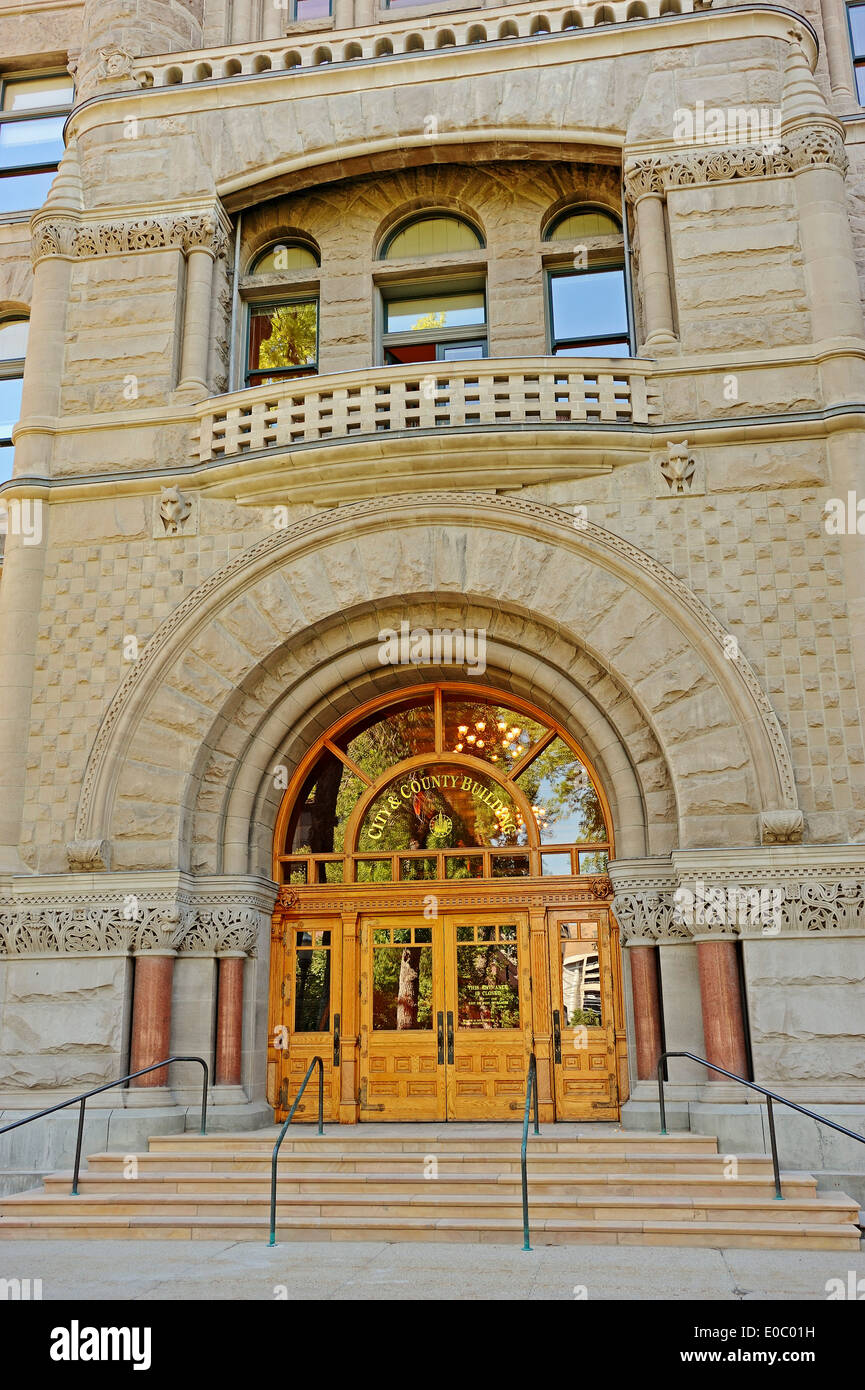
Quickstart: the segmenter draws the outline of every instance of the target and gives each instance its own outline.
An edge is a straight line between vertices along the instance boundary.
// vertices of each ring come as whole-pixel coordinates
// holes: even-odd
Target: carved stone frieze
[[[208,249],[216,257],[224,256],[227,246],[227,236],[219,219],[214,213],[188,214],[174,216],[137,218],[126,221],[111,221],[91,223],[68,217],[53,218],[49,215],[39,218],[34,228],[31,247],[31,257],[34,263],[47,256],[60,255],[72,259],[84,259],[160,249],[177,249],[186,254],[195,249]]]
[[[656,944],[661,941],[688,940],[688,932],[674,921],[672,885],[669,890],[660,889],[655,883],[644,887],[631,886],[627,888],[617,886],[611,909],[620,924],[622,945]]]
[[[848,163],[841,136],[834,124],[826,123],[799,128],[779,139],[751,145],[705,146],[630,158],[626,162],[624,172],[626,195],[632,203],[649,194],[661,195],[670,189],[715,182],[790,174],[809,167],[832,167],[845,174]]]
[[[174,951],[184,954],[220,954],[233,951],[254,955],[260,931],[270,920],[269,895],[238,892],[210,893],[201,901],[188,889],[135,893],[107,888],[100,892],[77,893],[66,890],[51,894],[41,893],[0,902],[0,957],[41,954],[60,955],[119,954]]]

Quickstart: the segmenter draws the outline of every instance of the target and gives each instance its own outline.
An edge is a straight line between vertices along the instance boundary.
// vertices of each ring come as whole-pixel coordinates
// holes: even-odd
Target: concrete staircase
[[[815,1177],[805,1173],[782,1174],[784,1201],[776,1201],[769,1157],[719,1155],[715,1138],[683,1133],[665,1137],[617,1131],[613,1126],[546,1126],[529,1141],[529,1198],[532,1245],[607,1244],[859,1250],[858,1206],[842,1193],[817,1194]],[[520,1126],[506,1125],[381,1125],[333,1128],[320,1137],[308,1126],[294,1127],[280,1150],[277,1239],[522,1243]],[[266,1242],[268,1238],[271,1152],[277,1129],[240,1134],[180,1135],[150,1139],[148,1152],[134,1156],[104,1153],[90,1157],[76,1197],[70,1196],[71,1173],[55,1173],[40,1189],[0,1199],[0,1238],[234,1239]]]

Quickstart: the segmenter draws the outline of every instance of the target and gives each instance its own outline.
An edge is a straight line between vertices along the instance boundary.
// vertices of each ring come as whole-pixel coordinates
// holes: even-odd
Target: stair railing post
[[[79,1195],[78,1187],[79,1181],[80,1162],[83,1134],[85,1112],[86,1098],[82,1098],[80,1104],[76,1148],[71,1195],[75,1196]]]
[[[783,1200],[775,1129],[773,1103],[771,1095],[767,1099],[767,1112],[776,1192],[775,1200]]]

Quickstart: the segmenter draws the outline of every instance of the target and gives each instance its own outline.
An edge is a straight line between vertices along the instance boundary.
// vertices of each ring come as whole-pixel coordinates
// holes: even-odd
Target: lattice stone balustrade
[[[646,424],[657,412],[647,381],[651,363],[625,359],[613,366],[608,359],[548,359],[492,359],[459,363],[421,365],[384,367],[363,372],[295,378],[210,399],[198,405],[199,423],[193,436],[201,462],[274,448],[286,448],[414,430],[434,432],[451,429]]]
[[[563,4],[515,6],[478,11],[463,19],[449,13],[411,19],[408,15],[361,28],[340,30],[323,29],[260,42],[215,48],[138,59],[133,63],[133,75],[140,87],[162,87],[357,61],[383,59],[401,55],[514,39],[533,39],[564,32],[694,12],[694,0],[618,0],[611,4]]]

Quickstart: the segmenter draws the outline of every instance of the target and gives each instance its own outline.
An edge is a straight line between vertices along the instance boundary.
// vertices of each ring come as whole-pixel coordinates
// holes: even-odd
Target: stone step
[[[533,1222],[531,1229],[531,1245],[604,1244],[711,1247],[716,1248],[807,1249],[859,1251],[857,1227],[771,1222],[756,1219],[740,1222],[715,1220],[695,1222],[632,1219],[595,1221],[582,1217],[570,1220],[561,1219]],[[266,1241],[266,1226],[248,1216],[212,1220],[206,1217],[144,1216],[37,1216],[7,1218],[0,1222],[0,1237],[27,1239],[85,1238],[235,1240]],[[440,1218],[431,1223],[423,1218],[281,1217],[277,1229],[277,1241],[411,1241],[485,1243],[510,1245],[522,1244],[522,1219]]]
[[[358,1155],[369,1151],[379,1154],[387,1152],[477,1155],[485,1157],[492,1151],[519,1152],[521,1132],[512,1128],[510,1133],[475,1139],[459,1135],[443,1135],[437,1131],[424,1135],[406,1138],[383,1133],[345,1137],[344,1127],[334,1126],[335,1132],[298,1137],[286,1135],[279,1152],[319,1152],[332,1147],[339,1151]],[[686,1133],[665,1136],[623,1132],[602,1138],[553,1138],[529,1136],[530,1149],[539,1153],[572,1154],[576,1149],[585,1154],[616,1155],[629,1148],[647,1154],[678,1151],[685,1155],[700,1153],[718,1154],[717,1138]],[[229,1148],[237,1155],[270,1154],[280,1131],[276,1129],[246,1134],[217,1134],[201,1136],[188,1133],[149,1138],[149,1153],[172,1153],[180,1149],[187,1153],[206,1155],[215,1147]]]
[[[347,1149],[341,1151],[315,1150],[296,1152],[281,1147],[279,1155],[280,1172],[378,1174],[403,1171],[422,1171],[426,1158],[436,1156],[440,1177],[443,1172],[481,1175],[493,1171],[497,1174],[520,1173],[519,1145],[478,1154],[415,1152],[364,1151],[360,1156]],[[532,1172],[548,1174],[627,1172],[699,1174],[708,1173],[723,1177],[731,1158],[713,1151],[685,1156],[678,1152],[656,1153],[624,1151],[608,1156],[575,1149],[561,1153],[545,1153],[530,1145],[527,1159]],[[271,1173],[272,1147],[266,1151],[241,1157],[228,1148],[206,1152],[178,1150],[136,1155],[139,1175],[145,1172],[182,1171]],[[765,1176],[772,1173],[771,1160],[760,1154],[737,1156],[737,1174]],[[88,1156],[88,1171],[121,1170],[131,1155],[105,1153]]]
[[[642,1196],[674,1194],[684,1196],[729,1196],[731,1192],[743,1190],[749,1196],[774,1199],[774,1183],[770,1176],[740,1176],[734,1181],[708,1175],[603,1173],[536,1175],[529,1166],[528,1179],[530,1194],[558,1196],[583,1195],[596,1190],[600,1195]],[[522,1193],[519,1172],[502,1175],[496,1173],[440,1175],[435,1179],[425,1179],[416,1172],[387,1174],[312,1173],[299,1177],[280,1169],[277,1192],[378,1192],[407,1191],[428,1192],[433,1182],[436,1193]],[[150,1173],[132,1180],[123,1177],[120,1172],[99,1171],[80,1174],[79,1190],[91,1194],[113,1194],[121,1197],[129,1191],[185,1193],[227,1191],[270,1192],[270,1172],[250,1173],[224,1172],[190,1173],[179,1170]],[[810,1174],[781,1174],[784,1196],[803,1198],[816,1196],[816,1179]],[[45,1191],[60,1195],[71,1191],[72,1171],[56,1173],[45,1179]]]
[[[823,1224],[855,1224],[859,1209],[846,1197],[788,1198],[782,1202],[736,1194],[723,1197],[672,1195],[647,1197],[594,1194],[590,1196],[538,1196],[529,1209],[537,1221],[580,1215],[593,1220],[620,1219],[706,1221],[715,1218],[741,1222],[752,1217],[764,1222]],[[78,1196],[40,1192],[7,1198],[0,1211],[0,1227],[8,1214],[15,1216],[59,1215],[200,1216],[216,1219],[246,1211],[257,1213],[262,1221],[268,1218],[270,1193],[147,1193],[127,1190],[123,1195],[83,1192]],[[428,1189],[425,1193],[392,1193],[389,1197],[376,1193],[279,1193],[278,1210],[320,1217],[393,1217],[405,1215],[432,1221],[477,1212],[492,1217],[510,1218],[522,1213],[518,1194],[439,1194]]]

